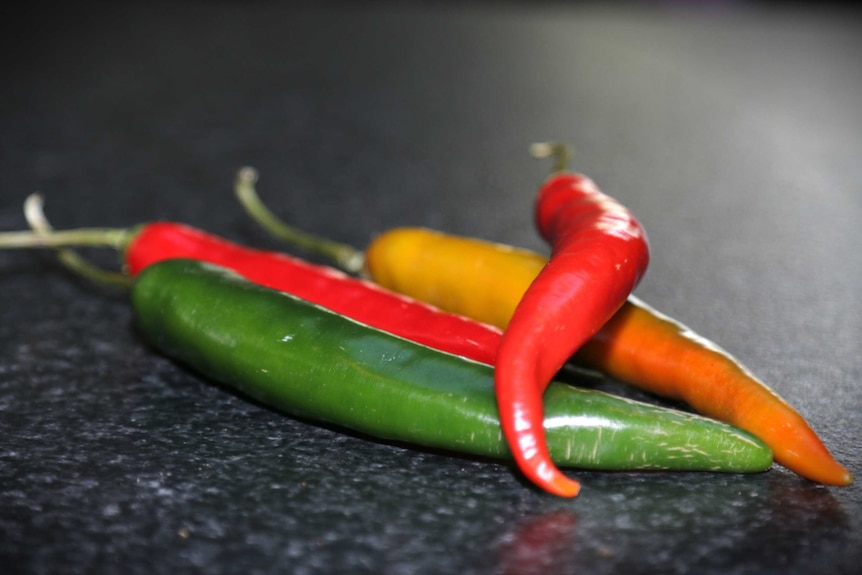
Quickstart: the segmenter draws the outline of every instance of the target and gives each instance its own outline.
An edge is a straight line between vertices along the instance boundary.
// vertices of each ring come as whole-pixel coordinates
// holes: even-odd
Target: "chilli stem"
[[[571,146],[562,142],[539,142],[531,145],[530,150],[532,155],[536,158],[553,158],[552,174],[566,171],[569,167],[572,154]]]
[[[63,265],[77,274],[90,280],[107,285],[128,287],[132,280],[127,275],[102,269],[87,262],[76,252],[67,247],[71,245],[114,248],[119,251],[124,248],[128,240],[129,230],[113,228],[87,228],[64,231],[54,231],[43,211],[43,197],[38,194],[32,194],[25,199],[24,208],[25,217],[33,231],[10,232],[0,234],[0,248],[56,248],[59,260]]]
[[[357,274],[362,271],[364,264],[364,254],[352,246],[310,234],[299,230],[278,219],[261,201],[256,191],[255,185],[258,178],[258,171],[251,167],[244,167],[238,171],[235,182],[235,194],[247,213],[260,225],[272,235],[293,245],[324,257],[336,263],[338,267],[350,273]]]

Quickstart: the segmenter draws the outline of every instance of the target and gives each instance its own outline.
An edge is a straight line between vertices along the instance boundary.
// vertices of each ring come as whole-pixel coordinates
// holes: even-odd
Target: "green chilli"
[[[290,295],[256,285],[223,268],[190,260],[168,260],[145,268],[134,283],[132,299],[140,330],[156,348],[192,369],[286,414],[331,424],[383,439],[483,456],[508,459],[512,456],[503,438],[493,390],[492,367],[425,347],[354,321]],[[772,451],[756,437],[733,426],[699,416],[554,382],[544,395],[546,438],[554,461],[561,466],[608,470],[680,470],[755,472],[766,470],[772,463]]]

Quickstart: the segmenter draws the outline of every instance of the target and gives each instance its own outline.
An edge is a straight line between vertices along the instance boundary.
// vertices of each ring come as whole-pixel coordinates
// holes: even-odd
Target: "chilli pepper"
[[[547,490],[562,496],[575,496],[580,485],[566,476],[553,464],[545,442],[542,401],[544,390],[558,371],[581,346],[594,336],[622,305],[640,281],[649,261],[649,250],[646,235],[634,215],[617,201],[601,192],[592,180],[581,174],[561,172],[552,176],[541,188],[536,199],[536,223],[541,234],[552,246],[550,259],[525,291],[504,331],[496,358],[495,387],[503,430],[518,465],[528,477]]]
[[[571,358],[573,362],[599,371],[622,382],[668,398],[681,400],[701,414],[734,424],[755,434],[772,448],[776,462],[812,481],[841,487],[854,481],[851,472],[837,461],[801,414],[732,355],[714,342],[631,295],[613,317]],[[275,236],[337,262],[346,272],[362,274],[387,288],[450,311],[505,329],[525,291],[549,260],[544,256],[532,251],[485,240],[456,236],[420,227],[393,228],[375,236],[364,252],[346,244],[303,232],[279,220],[247,189],[239,196],[249,213]]]
[[[136,278],[131,298],[139,327],[154,346],[178,361],[249,396],[289,414],[327,422],[379,438],[492,457],[509,457],[508,447],[502,438],[494,400],[492,367],[429,348],[360,323],[286,293],[252,283],[230,270],[195,260],[172,259],[149,266]],[[771,461],[771,450],[749,433],[713,420],[554,382],[549,398],[547,430],[553,456],[563,464],[589,468],[624,469],[660,469],[679,466],[692,469],[764,470]]]
[[[492,366],[434,349],[366,325],[285,292],[254,284],[228,268],[196,260],[173,258],[150,264],[126,283],[132,286],[132,303],[138,327],[152,345],[175,360],[254,399],[292,415],[330,423],[383,439],[483,456],[507,458],[511,455],[502,436],[494,398]],[[768,468],[772,460],[770,448],[748,432],[707,418],[555,382],[549,391],[547,427],[551,452],[560,464],[593,469],[630,470],[690,470],[757,473]]]
[[[357,279],[331,267],[316,265],[282,253],[252,249],[190,226],[173,222],[159,221],[127,228],[94,228],[54,231],[44,217],[41,196],[33,194],[25,201],[25,215],[36,232],[10,232],[0,235],[0,247],[60,247],[60,258],[77,270],[86,269],[87,274],[104,283],[125,284],[149,265],[165,259],[176,258],[196,259],[229,268],[255,283],[287,292],[367,324],[434,348],[489,364],[493,363],[501,331],[497,328],[451,313],[383,288],[369,281]],[[109,246],[122,254],[126,274],[114,274],[91,268],[66,246]]]

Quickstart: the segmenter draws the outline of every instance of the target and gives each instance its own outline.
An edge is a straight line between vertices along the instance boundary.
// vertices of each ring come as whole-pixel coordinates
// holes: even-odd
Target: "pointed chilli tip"
[[[535,484],[550,493],[557,496],[571,498],[577,496],[580,490],[580,483],[577,481],[568,477],[564,474],[549,460],[546,464],[541,464],[535,469],[530,470],[528,476]]]
[[[553,490],[547,489],[552,493],[561,497],[574,498],[579,494],[581,486],[579,482],[571,479],[560,473],[552,479],[551,484]]]
[[[803,422],[800,426],[807,441],[797,442],[793,445],[782,441],[782,438],[770,437],[763,439],[772,448],[774,455],[774,462],[799,475],[811,481],[822,484],[843,487],[854,483],[854,476],[852,472],[838,461],[828,450],[817,435]]]
[[[794,466],[784,465],[788,469],[811,481],[825,485],[840,487],[845,487],[851,485],[854,481],[854,476],[850,471],[839,464],[839,468],[828,472],[812,472],[800,469]]]

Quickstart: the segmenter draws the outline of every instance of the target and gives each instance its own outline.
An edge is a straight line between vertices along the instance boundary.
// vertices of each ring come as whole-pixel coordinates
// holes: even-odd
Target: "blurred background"
[[[419,225],[548,252],[532,223],[532,200],[550,166],[528,154],[531,142],[558,138],[574,145],[573,165],[637,213],[650,238],[653,260],[636,294],[731,351],[804,414],[840,460],[859,476],[862,391],[860,387],[862,198],[862,23],[856,10],[832,3],[714,2],[330,2],[20,3],[3,9],[0,60],[0,229],[24,229],[21,204],[28,193],[41,191],[54,227],[125,226],[162,219],[185,222],[252,245],[289,250],[249,221],[231,195],[234,174],[244,164],[259,169],[261,198],[285,221],[361,248],[379,232],[400,225]],[[575,501],[559,501],[531,490],[505,465],[388,445],[300,422],[237,398],[154,353],[137,338],[125,294],[73,278],[45,252],[0,252],[0,558],[20,573],[196,572],[389,573],[855,573],[862,558],[862,491],[815,486],[778,467],[758,476],[578,473],[585,489]],[[118,268],[116,253],[88,249],[92,261]],[[589,384],[657,402],[607,380]]]

